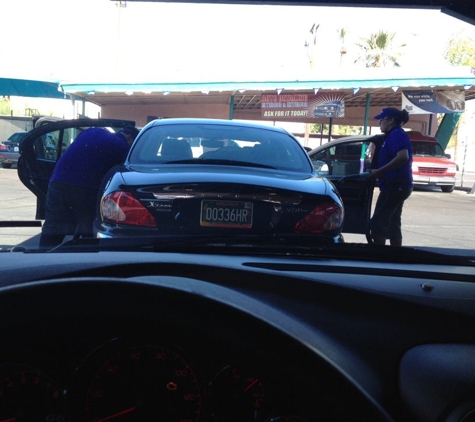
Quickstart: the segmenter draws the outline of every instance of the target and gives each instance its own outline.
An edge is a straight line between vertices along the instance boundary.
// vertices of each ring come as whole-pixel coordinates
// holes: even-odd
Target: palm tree
[[[310,67],[312,70],[315,66],[316,49],[317,39],[317,31],[320,25],[314,23],[311,28],[308,35],[304,45],[307,49],[308,48],[307,52],[309,59]]]
[[[364,62],[366,67],[385,67],[391,65],[399,68],[398,58],[403,54],[400,49],[406,46],[406,44],[402,44],[396,47],[394,45],[394,38],[396,34],[387,32],[380,30],[379,32],[371,34],[369,38],[362,38],[360,43],[355,44],[363,50],[361,56],[356,59],[355,62]]]
[[[340,52],[340,66],[343,64],[344,58],[347,52],[346,45],[345,46],[346,29],[344,28],[340,28],[342,29],[337,30],[341,43]]]

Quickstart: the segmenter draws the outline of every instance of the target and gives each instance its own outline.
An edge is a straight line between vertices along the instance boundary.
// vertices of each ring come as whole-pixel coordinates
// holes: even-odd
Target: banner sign
[[[442,91],[424,90],[402,91],[402,107],[411,114],[443,113],[442,114],[465,112],[465,91],[463,90]]]
[[[261,118],[266,119],[292,121],[293,119],[310,118],[340,118],[344,117],[344,93],[340,92],[330,92],[318,94],[309,93],[287,94],[261,94]]]

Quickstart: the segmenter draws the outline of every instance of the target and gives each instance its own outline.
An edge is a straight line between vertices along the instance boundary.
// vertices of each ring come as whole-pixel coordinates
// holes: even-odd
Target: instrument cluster
[[[240,350],[230,356],[216,344],[210,344],[203,338],[203,344],[194,344],[192,353],[168,339],[123,337],[107,341],[88,354],[68,376],[60,375],[56,376],[42,369],[22,363],[5,363],[0,366],[0,421],[83,421],[87,422],[160,420],[182,422],[212,421],[217,422],[306,422],[305,408],[311,404],[302,402],[305,397],[298,384],[285,369],[273,366],[271,362],[264,362],[260,356],[239,356]]]

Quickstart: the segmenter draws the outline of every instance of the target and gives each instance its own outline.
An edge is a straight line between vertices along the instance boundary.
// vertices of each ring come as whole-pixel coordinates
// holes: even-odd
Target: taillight
[[[140,226],[155,227],[157,226],[153,217],[145,207],[130,193],[122,191],[116,191],[104,197],[101,203],[101,213],[103,218],[108,221],[120,224],[124,224]]]
[[[2,143],[0,143],[0,151],[7,151],[7,149],[8,149],[6,145]]]
[[[342,208],[335,203],[331,202],[326,202],[319,205],[296,224],[294,231],[296,233],[316,234],[334,230],[338,230],[342,227],[344,213]]]

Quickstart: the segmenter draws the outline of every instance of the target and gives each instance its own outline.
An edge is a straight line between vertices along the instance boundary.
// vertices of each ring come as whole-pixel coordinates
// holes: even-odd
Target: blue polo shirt
[[[380,168],[388,163],[396,156],[399,151],[406,149],[408,150],[409,160],[402,166],[385,173],[383,177],[378,180],[378,184],[381,190],[394,189],[403,189],[413,186],[412,166],[413,154],[410,140],[406,132],[400,127],[396,127],[387,134],[385,135],[379,155],[378,164],[378,168]]]
[[[80,133],[72,143],[61,156],[56,165],[50,180],[83,187],[97,190],[103,178],[109,169],[118,164],[123,163],[130,148],[121,136],[114,134],[103,128],[89,128]]]

